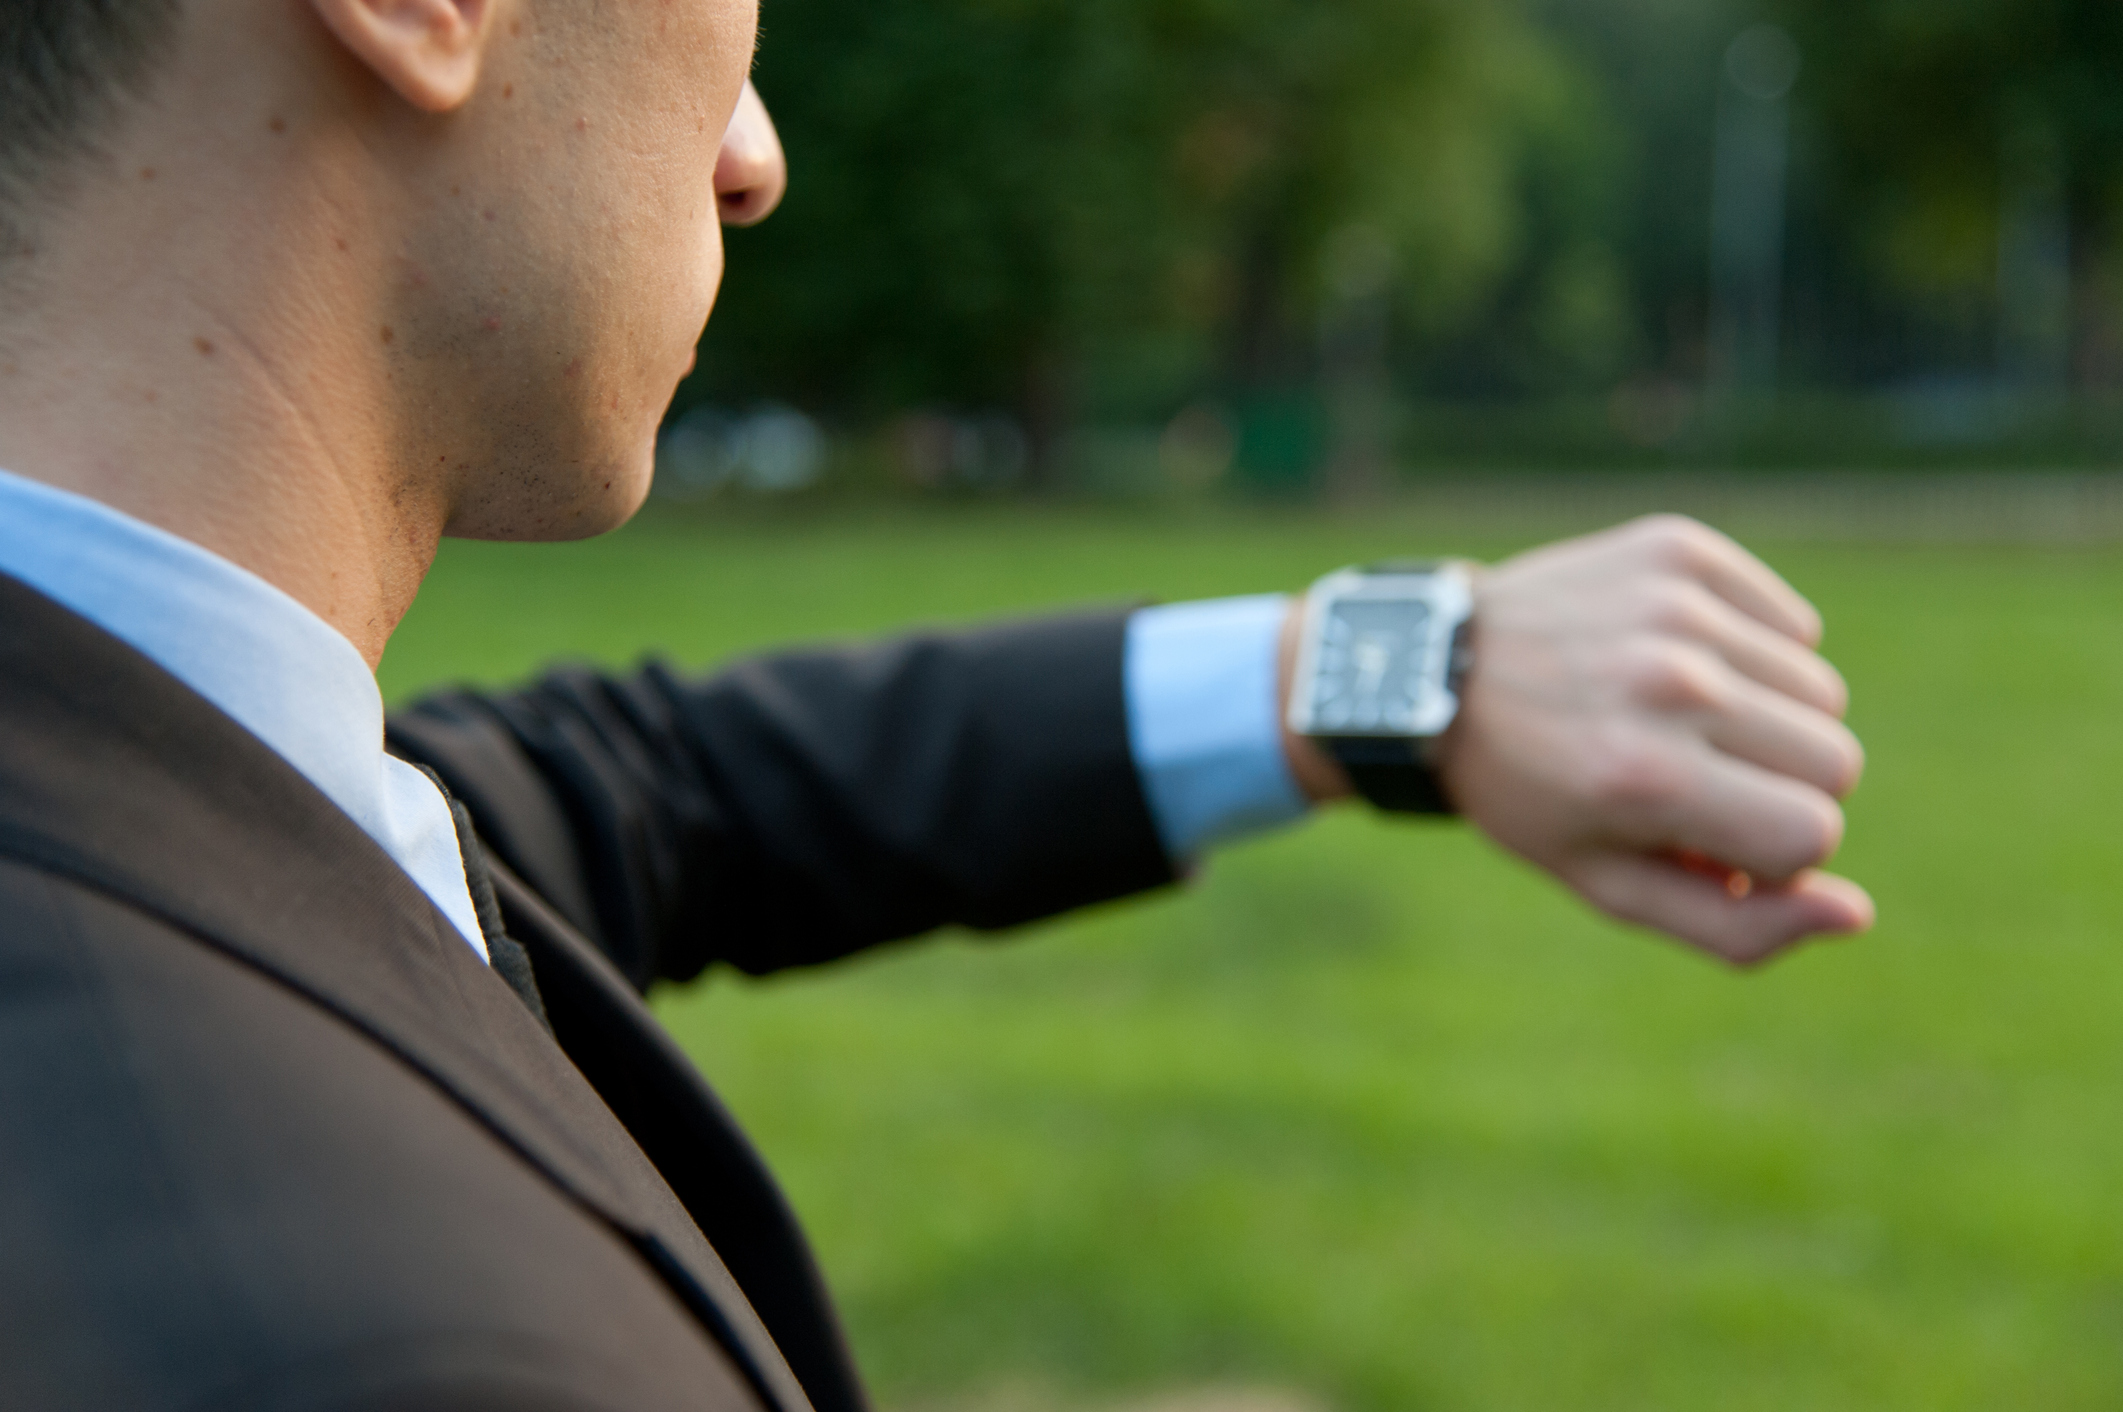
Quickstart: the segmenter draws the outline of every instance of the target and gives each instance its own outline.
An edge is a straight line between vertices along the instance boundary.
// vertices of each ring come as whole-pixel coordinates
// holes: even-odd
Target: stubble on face
[[[756,22],[754,0],[672,0],[616,4],[593,0],[522,0],[502,8],[477,95],[453,120],[462,124],[418,178],[420,210],[392,272],[395,311],[377,330],[416,452],[406,474],[442,478],[454,508],[446,532],[463,537],[524,540],[579,539],[623,524],[648,494],[656,428],[711,308],[723,269],[713,174],[722,133],[750,65]]]

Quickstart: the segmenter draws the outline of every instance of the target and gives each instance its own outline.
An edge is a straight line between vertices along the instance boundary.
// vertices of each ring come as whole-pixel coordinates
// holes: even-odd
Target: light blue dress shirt
[[[0,568],[129,644],[257,736],[344,811],[405,870],[484,959],[486,953],[447,802],[427,777],[383,750],[384,710],[375,677],[351,643],[309,609],[263,579],[183,539],[86,498],[0,471]],[[1156,606],[1133,615],[1126,631],[1124,679],[1131,748],[1154,822],[1169,856],[1184,866],[1212,845],[1296,819],[1308,807],[1286,768],[1277,717],[1276,648],[1287,599],[1265,596]]]
[[[486,953],[448,804],[426,775],[384,752],[384,704],[369,665],[347,639],[307,608],[268,582],[196,545],[83,497],[0,471],[0,569],[128,643],[239,723],[294,767],[375,840],[434,902],[484,960]]]

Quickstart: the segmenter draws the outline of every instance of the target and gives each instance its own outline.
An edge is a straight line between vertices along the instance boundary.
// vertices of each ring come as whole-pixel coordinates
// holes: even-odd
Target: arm
[[[688,978],[718,960],[754,974],[819,962],[952,923],[994,929],[1159,885],[1172,879],[1131,760],[1122,678],[1126,614],[1117,612],[758,659],[700,680],[655,665],[624,679],[566,670],[513,694],[443,693],[393,716],[391,747],[438,770],[500,858],[605,950],[635,983]]]

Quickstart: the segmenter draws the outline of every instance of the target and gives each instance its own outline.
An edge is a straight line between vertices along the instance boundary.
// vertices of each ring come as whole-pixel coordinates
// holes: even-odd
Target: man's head
[[[153,59],[164,49],[175,18],[177,0],[16,0],[0,11],[0,254],[19,254],[27,235],[19,228],[40,187],[46,184],[66,156],[78,156],[111,119],[121,97],[139,86]]]
[[[33,357],[40,309],[78,319],[132,310],[166,335],[166,358],[195,357],[261,381],[320,428],[362,425],[359,446],[337,431],[325,455],[389,466],[403,495],[434,500],[452,533],[498,537],[573,537],[617,524],[645,494],[656,423],[710,309],[722,270],[719,214],[754,220],[771,207],[783,181],[778,146],[754,99],[731,129],[753,50],[757,0],[10,0],[0,29],[0,203],[11,248],[0,262],[0,345]]]

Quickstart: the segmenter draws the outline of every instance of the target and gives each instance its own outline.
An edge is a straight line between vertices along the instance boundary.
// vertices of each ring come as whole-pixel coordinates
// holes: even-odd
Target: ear
[[[496,0],[308,0],[323,21],[340,42],[413,107],[428,113],[446,113],[463,105],[475,90]]]

